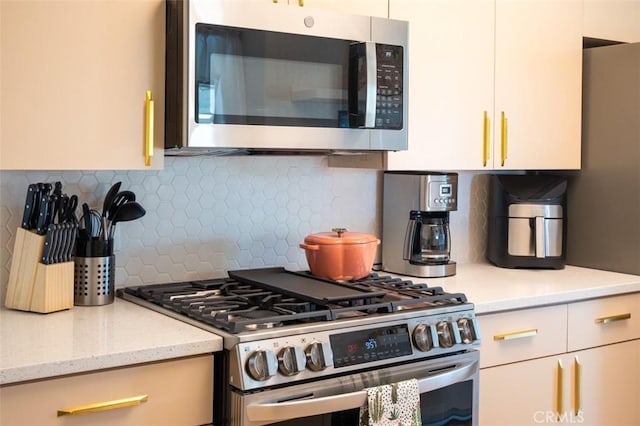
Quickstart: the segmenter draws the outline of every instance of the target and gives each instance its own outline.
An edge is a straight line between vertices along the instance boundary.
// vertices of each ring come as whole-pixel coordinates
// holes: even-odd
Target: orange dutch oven
[[[308,235],[300,246],[305,252],[307,261],[312,275],[322,278],[338,281],[348,281],[357,280],[368,276],[371,272],[380,240],[373,235],[353,232],[349,232],[343,228],[335,228],[331,231]]]

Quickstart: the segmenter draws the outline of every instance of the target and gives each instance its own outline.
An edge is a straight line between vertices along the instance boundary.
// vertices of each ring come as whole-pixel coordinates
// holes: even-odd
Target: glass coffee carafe
[[[432,264],[443,264],[449,262],[450,258],[450,233],[449,228],[448,213],[437,212],[433,213],[421,211],[411,210],[410,215],[405,236],[404,259],[413,264],[423,265]]]

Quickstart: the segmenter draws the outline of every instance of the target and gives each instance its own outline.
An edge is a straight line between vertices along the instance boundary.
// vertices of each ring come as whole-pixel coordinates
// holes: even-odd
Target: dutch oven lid
[[[379,241],[375,235],[347,231],[346,228],[333,228],[331,232],[324,232],[308,235],[305,239],[305,243],[310,244],[326,245],[327,244],[365,244]]]

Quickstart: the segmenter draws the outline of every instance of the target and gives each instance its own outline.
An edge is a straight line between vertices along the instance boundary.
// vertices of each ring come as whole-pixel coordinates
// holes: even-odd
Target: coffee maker
[[[384,173],[383,186],[382,270],[389,272],[419,277],[442,277],[456,275],[456,263],[450,260],[450,250],[451,240],[449,222],[449,212],[457,210],[457,187],[458,175],[454,173],[422,172],[413,171],[389,171]]]

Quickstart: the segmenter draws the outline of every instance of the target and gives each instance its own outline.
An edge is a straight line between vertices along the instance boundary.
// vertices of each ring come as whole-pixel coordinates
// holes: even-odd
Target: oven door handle
[[[246,413],[249,420],[256,422],[273,422],[343,411],[363,407],[367,402],[367,388],[360,391],[311,399],[295,400],[277,403],[247,404]],[[474,361],[457,365],[454,369],[446,370],[445,372],[418,379],[419,389],[421,394],[442,388],[460,382],[472,379],[478,370],[478,362]]]

